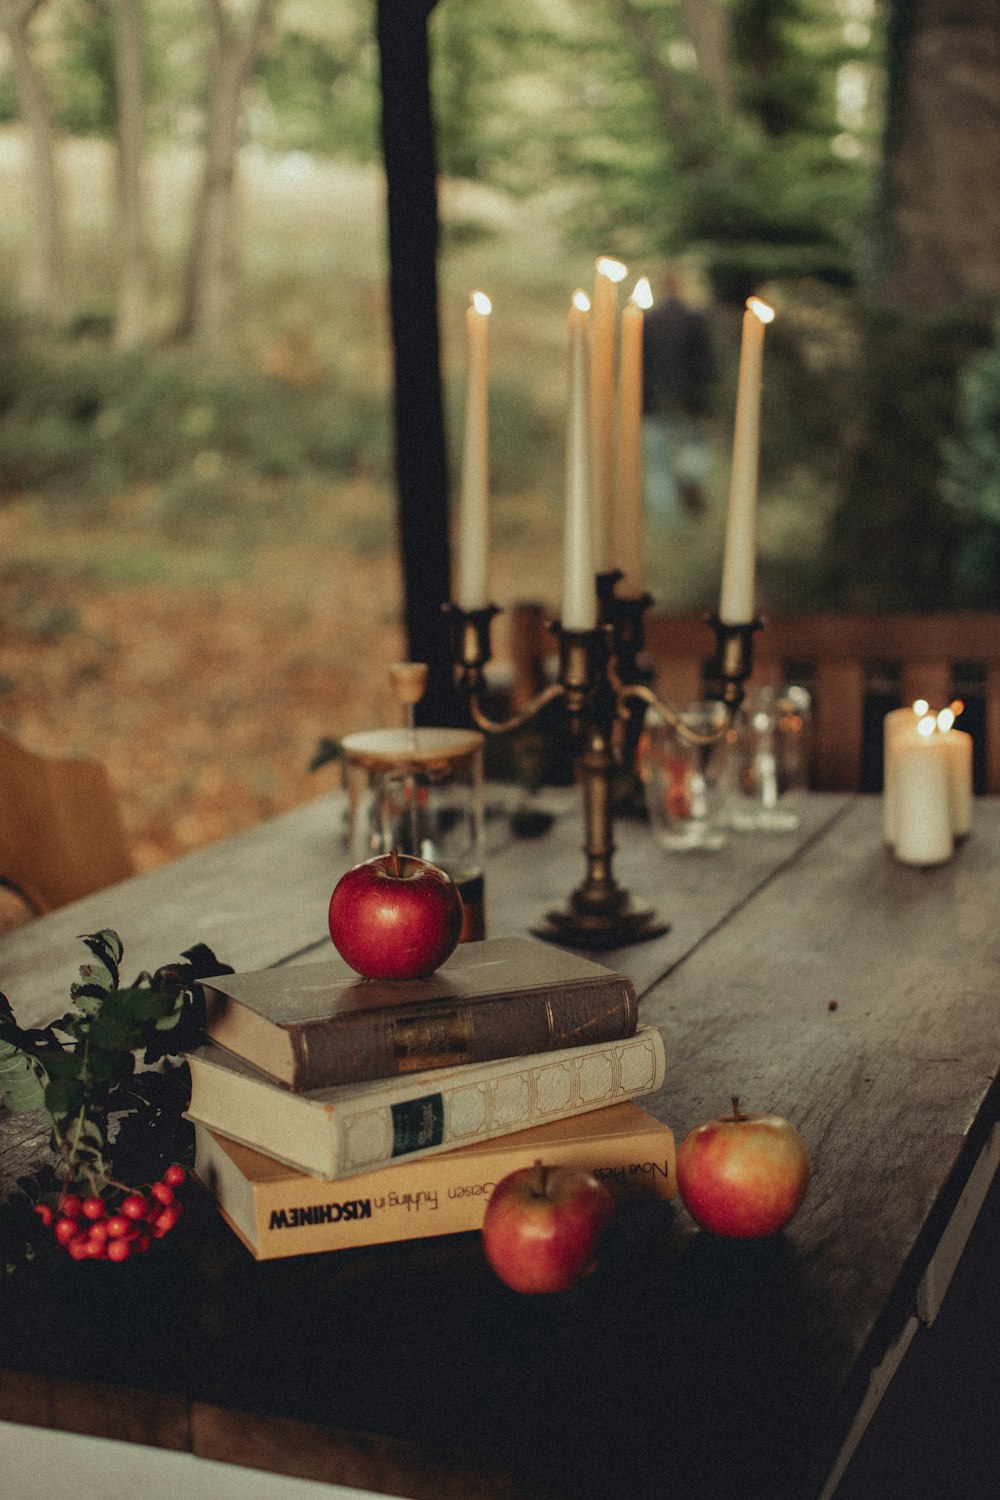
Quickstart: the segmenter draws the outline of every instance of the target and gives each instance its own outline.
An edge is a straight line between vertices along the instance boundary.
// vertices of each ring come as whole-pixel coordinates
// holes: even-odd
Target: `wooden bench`
[[[971,613],[864,615],[809,613],[768,617],[755,639],[753,685],[800,682],[811,691],[814,704],[812,785],[819,789],[876,790],[879,783],[863,770],[880,764],[881,716],[888,708],[925,698],[934,709],[960,698],[970,706],[967,722],[976,740],[978,789],[1000,793],[1000,615]],[[703,689],[705,667],[714,649],[714,636],[701,614],[669,614],[651,611],[645,619],[645,644],[659,691],[678,702],[698,699]],[[539,604],[521,603],[512,608],[509,635],[513,664],[512,696],[521,707],[555,664],[555,641],[546,627],[546,613]]]

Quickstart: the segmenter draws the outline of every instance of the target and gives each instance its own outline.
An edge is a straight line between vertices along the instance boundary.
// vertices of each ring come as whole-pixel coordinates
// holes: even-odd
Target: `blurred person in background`
[[[643,335],[643,448],[646,512],[659,530],[672,531],[685,516],[700,516],[705,508],[703,484],[711,458],[706,432],[716,365],[708,315],[685,299],[681,277],[670,268],[663,277],[662,294],[645,316]]]

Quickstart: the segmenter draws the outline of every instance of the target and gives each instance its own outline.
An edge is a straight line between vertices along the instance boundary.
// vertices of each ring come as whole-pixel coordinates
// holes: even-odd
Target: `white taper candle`
[[[731,476],[719,614],[722,621],[731,624],[749,623],[754,617],[756,528],[762,365],[765,327],[774,317],[774,310],[757,298],[749,298],[744,312],[734,428]]]
[[[590,484],[588,336],[591,305],[585,293],[578,290],[573,294],[568,319],[568,405],[566,451],[566,501],[564,538],[562,624],[566,630],[589,630],[595,628],[597,611]]]
[[[482,292],[474,292],[466,313],[467,367],[456,601],[463,610],[483,609],[488,603],[489,497],[488,333],[491,302]]]

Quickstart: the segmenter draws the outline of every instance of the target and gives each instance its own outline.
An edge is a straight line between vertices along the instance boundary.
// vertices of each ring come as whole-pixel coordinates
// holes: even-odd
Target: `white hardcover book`
[[[629,1038],[525,1056],[430,1070],[418,1074],[295,1093],[211,1042],[187,1056],[193,1082],[188,1114],[193,1120],[308,1174],[330,1180],[352,1176],[407,1159],[484,1141],[656,1092],[665,1080],[665,1056],[662,1038],[655,1027],[643,1025]]]

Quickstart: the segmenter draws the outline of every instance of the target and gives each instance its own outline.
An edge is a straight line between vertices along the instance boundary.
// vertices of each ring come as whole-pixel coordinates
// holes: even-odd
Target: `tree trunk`
[[[452,679],[449,634],[442,606],[450,597],[447,466],[441,384],[436,253],[438,237],[435,145],[429,86],[428,17],[436,0],[378,0],[377,26],[382,75],[382,134],[387,183],[390,306],[395,366],[394,390],[399,531],[404,579],[405,621],[410,658],[429,664],[428,688],[418,710],[421,723],[456,723],[458,705]]]
[[[204,163],[182,289],[182,307],[177,333],[198,345],[218,351],[231,340],[235,274],[234,217],[240,105],[243,91],[277,0],[255,0],[249,22],[242,32],[235,28],[222,0],[206,0],[214,31],[209,82],[209,114]]]
[[[680,7],[681,24],[694,50],[700,75],[710,87],[717,109],[723,118],[732,120],[736,109],[736,91],[733,69],[728,9],[716,0],[681,0]]]
[[[619,19],[627,44],[632,50],[642,74],[651,90],[664,134],[684,142],[689,139],[692,125],[688,106],[677,87],[673,71],[662,59],[655,27],[648,11],[634,0],[613,0],[613,7]]]
[[[996,301],[1000,288],[1000,24],[995,0],[893,0],[889,32],[889,91],[876,289],[887,303],[902,308],[932,310],[972,301]]]
[[[140,0],[113,0],[115,69],[118,130],[116,184],[117,194],[119,277],[114,342],[118,348],[133,348],[145,342],[149,333],[150,262],[145,215],[145,195],[143,175],[145,124],[143,72],[143,30]]]
[[[942,495],[943,444],[957,434],[959,380],[972,355],[990,342],[1000,283],[1000,31],[995,0],[892,0],[887,38],[887,102],[882,171],[868,297],[862,307],[861,384],[857,404],[861,430],[842,501],[832,522],[828,550],[839,607],[851,609],[952,609],[966,607],[960,565],[964,522]]]
[[[32,53],[29,36],[30,23],[44,0],[4,0],[0,15],[10,45],[22,117],[29,140],[32,168],[30,175],[33,195],[32,221],[22,268],[21,296],[26,308],[53,321],[59,321],[65,314],[65,238],[63,201],[56,160],[56,139],[52,113],[43,80]]]

